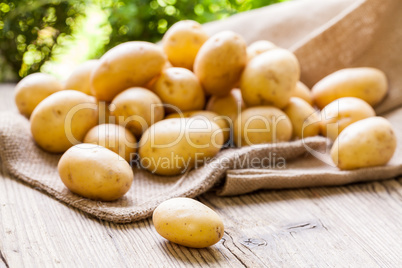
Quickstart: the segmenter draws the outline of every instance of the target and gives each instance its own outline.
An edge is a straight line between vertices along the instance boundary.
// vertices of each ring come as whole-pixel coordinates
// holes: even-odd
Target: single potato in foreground
[[[62,83],[52,76],[48,74],[42,73],[35,73],[27,76],[20,81],[17,85],[15,89],[15,102],[20,113],[29,118],[37,105],[43,100],[50,95],[63,89]]]
[[[198,117],[194,118],[175,118],[163,120],[153,125],[143,134],[139,143],[139,153],[141,164],[144,168],[153,173],[161,175],[177,175],[198,166],[202,165],[204,162],[213,157],[219,152],[224,142],[223,138],[222,129],[215,123],[205,118]]]
[[[101,146],[83,143],[74,146],[65,152],[58,163],[58,171],[62,181],[70,191],[77,194],[90,199],[104,201],[113,201],[123,196],[130,189],[134,176],[131,166],[122,158],[117,154]]]
[[[367,103],[359,98],[351,97],[345,97],[336,100],[327,105],[321,112],[321,133],[325,136],[329,138],[334,141],[341,132],[349,125],[360,120],[370,117],[376,116],[374,109]]]
[[[123,157],[126,161],[130,163],[131,158],[136,151],[137,146],[136,139],[132,133],[125,128],[119,125],[113,124],[101,124],[90,129],[82,142],[87,143],[97,144],[109,149]]]
[[[238,81],[247,61],[246,44],[243,38],[239,35],[230,31],[224,31],[216,34],[206,41],[197,54],[194,64],[194,73],[199,79],[207,95],[225,96],[233,89]]]
[[[211,246],[217,243],[222,237],[224,233],[224,224],[218,214],[208,207],[198,201],[188,198],[173,198],[162,203],[157,207],[153,213],[153,223],[157,232],[163,237],[172,242],[185,246],[195,248],[203,248]]]
[[[367,167],[380,166],[385,165],[392,157],[396,149],[397,141],[394,131],[389,121],[381,117],[371,117],[356,122],[348,126],[341,132],[331,148],[331,157],[334,163],[342,170],[349,170]]]
[[[98,100],[107,101],[111,101],[119,93],[128,88],[138,86],[144,86],[162,71],[166,63],[166,58],[161,49],[156,45],[151,43],[139,41],[132,41],[118,45],[110,50],[102,56],[98,64],[92,73],[91,78],[91,92]]]
[[[272,106],[260,106],[256,107],[248,108],[239,115],[234,125],[234,141],[237,147],[248,146],[265,143],[273,143],[285,141],[289,141],[292,136],[292,125],[290,119],[284,112],[277,108]]]
[[[300,69],[298,59],[288,50],[276,48],[263,53],[253,58],[247,65],[241,77],[240,84],[243,99],[247,107],[265,105],[272,105],[283,109],[288,103],[291,96],[292,98],[296,85],[296,84],[300,77]]]
[[[388,88],[387,78],[383,72],[374,68],[361,67],[363,68],[348,68],[337,71],[327,76],[321,80],[312,88],[312,92],[315,104],[321,109],[333,101],[342,97],[354,97],[362,99],[372,106],[374,106],[380,102],[386,95]]]
[[[56,153],[62,153],[75,144],[82,142],[87,132],[98,123],[98,106],[95,98],[78,91],[72,90],[64,90],[53,94],[42,101],[35,109],[32,114],[30,122],[32,135],[36,143],[43,149],[49,152]]]

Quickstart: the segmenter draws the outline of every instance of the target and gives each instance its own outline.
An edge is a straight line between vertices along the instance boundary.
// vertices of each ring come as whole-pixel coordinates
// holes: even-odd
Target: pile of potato
[[[242,36],[230,31],[224,31],[209,37],[198,23],[191,21],[181,21],[170,27],[162,41],[162,47],[146,42],[133,41],[116,46],[99,59],[86,62],[77,68],[64,83],[47,74],[38,73],[27,76],[16,87],[15,101],[20,112],[30,119],[32,137],[40,148],[51,153],[63,153],[58,165],[61,180],[72,192],[94,200],[113,201],[123,196],[131,187],[134,177],[132,168],[133,158],[144,168],[159,175],[178,175],[211,159],[224,147],[252,146],[257,144],[283,142],[322,134],[334,142],[330,154],[335,165],[344,170],[383,165],[390,160],[396,148],[396,137],[390,123],[382,117],[377,117],[373,108],[386,96],[388,84],[384,73],[374,68],[352,68],[340,70],[322,79],[310,90],[300,80],[300,64],[293,53],[262,39],[247,46]],[[207,247],[219,241],[224,233],[223,222],[215,212],[197,201],[186,198],[175,198],[162,203],[154,212],[153,221],[157,232],[170,241],[190,247]]]
[[[15,98],[19,111],[30,119],[32,136],[39,147],[51,153],[63,153],[58,166],[61,180],[73,192],[92,199],[108,201],[118,199],[128,191],[133,180],[133,173],[129,164],[137,151],[141,166],[154,173],[162,175],[178,175],[211,159],[225,146],[250,146],[255,144],[284,142],[322,134],[335,141],[330,154],[336,166],[346,170],[387,164],[396,149],[396,137],[389,122],[385,118],[377,117],[373,107],[383,99],[387,92],[387,79],[382,71],[372,68],[351,68],[338,71],[322,79],[310,91],[300,80],[300,65],[293,53],[264,40],[258,41],[248,46],[241,36],[231,31],[224,31],[209,37],[198,23],[191,21],[181,21],[170,27],[162,41],[162,47],[146,42],[134,41],[121,44],[113,48],[98,60],[91,60],[78,67],[64,83],[47,74],[33,74],[26,77],[17,85]]]

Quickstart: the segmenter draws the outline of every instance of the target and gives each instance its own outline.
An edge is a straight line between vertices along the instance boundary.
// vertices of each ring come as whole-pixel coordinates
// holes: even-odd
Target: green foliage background
[[[236,13],[264,6],[285,0],[203,0],[199,1],[189,0],[72,0],[3,0],[0,4],[0,81],[17,81],[21,78],[31,73],[40,71],[42,66],[47,62],[55,60],[67,51],[72,40],[82,38],[78,33],[85,23],[89,23],[85,19],[92,10],[102,13],[105,19],[98,25],[101,29],[98,34],[93,34],[91,42],[93,48],[86,57],[91,58],[98,58],[107,50],[120,43],[131,40],[137,40],[158,41],[170,26],[179,20],[190,19],[203,23],[224,18]]]

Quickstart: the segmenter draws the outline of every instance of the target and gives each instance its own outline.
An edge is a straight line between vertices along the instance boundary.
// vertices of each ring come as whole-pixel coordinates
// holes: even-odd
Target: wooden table
[[[180,267],[188,266],[281,267],[402,267],[402,178],[377,182],[356,184],[343,187],[314,188],[290,190],[261,191],[246,195],[233,197],[218,197],[212,192],[200,196],[199,200],[216,210],[223,218],[225,225],[225,235],[219,243],[207,249],[191,249],[170,243],[158,235],[149,219],[131,224],[120,225],[94,219],[75,209],[69,207],[36,190],[12,178],[3,169],[0,174],[0,267],[46,267],[50,266],[67,267]],[[2,85],[0,89],[0,110],[16,109],[13,103],[13,85]]]

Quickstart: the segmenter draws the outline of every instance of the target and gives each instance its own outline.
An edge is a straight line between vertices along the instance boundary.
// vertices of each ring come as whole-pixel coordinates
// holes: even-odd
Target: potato
[[[195,59],[194,66],[194,73],[199,79],[206,93],[210,95],[225,96],[235,87],[246,64],[247,59],[246,44],[243,38],[239,35],[230,31],[225,31],[216,34],[206,41],[199,51]]]
[[[271,42],[266,40],[260,40],[255,42],[254,42],[247,47],[247,52],[248,62],[256,56],[273,49],[278,47],[277,46]]]
[[[68,89],[80,91],[88,95],[92,95],[91,88],[90,78],[93,70],[94,70],[99,63],[99,60],[88,60],[77,67],[71,74],[67,79],[64,86],[65,89]]]
[[[195,248],[203,248],[211,246],[220,241],[224,233],[224,226],[223,222],[217,213],[205,205],[195,200],[188,198],[172,198],[162,203],[154,210],[152,219],[156,230],[161,236],[172,242],[185,246]]]
[[[111,115],[116,117],[117,122],[121,125],[127,128],[137,137],[141,136],[142,133],[153,124],[163,119],[164,117],[164,108],[162,103],[158,96],[151,91],[147,89],[139,87],[134,87],[126,90],[117,95],[113,100],[110,107]]]
[[[374,106],[380,102],[384,97],[386,95],[388,86],[386,77],[384,73],[376,68],[348,68],[337,71],[327,76],[318,82],[312,89],[312,93],[315,104],[321,109],[333,101],[342,97],[354,97],[361,98],[372,106]]]
[[[205,94],[197,77],[190,71],[184,68],[168,68],[163,71],[152,86],[152,90],[159,96],[163,103],[169,105],[164,108],[171,112],[177,112],[177,110],[184,112],[186,111],[203,109],[205,104]],[[168,106],[174,106],[176,109]]]
[[[189,20],[184,20],[178,22],[171,26],[162,39],[162,43],[163,49],[169,60],[173,66],[186,68],[192,70],[196,56],[200,48],[209,37],[207,33],[203,30],[201,25],[197,22]]]
[[[167,70],[166,69],[174,67],[169,61],[166,61],[165,66],[164,64],[163,70]]]
[[[272,105],[283,109],[288,103],[291,96],[292,96],[300,76],[300,69],[298,61],[294,55],[289,51],[277,48],[266,52],[253,58],[246,67],[241,77],[240,84],[243,99],[247,107],[265,105]]]
[[[15,92],[15,101],[18,109],[20,113],[29,118],[37,105],[43,100],[50,95],[63,89],[62,83],[52,76],[48,74],[42,73],[36,73],[28,75],[24,78],[16,85]]]
[[[366,102],[358,98],[352,97],[345,97],[336,100],[327,105],[321,112],[321,133],[325,136],[329,138],[334,141],[341,132],[349,125],[357,121],[370,117],[376,116],[374,109]]]
[[[199,111],[192,111],[181,113],[174,113],[167,116],[166,115],[166,119],[177,118],[186,118],[199,117],[202,119],[206,119],[217,124],[222,130],[223,131],[224,139],[225,142],[229,139],[230,135],[230,131],[233,127],[233,123],[231,122],[225,117],[213,112],[201,110],[197,110]]]
[[[102,124],[92,128],[86,135],[83,141],[84,143],[88,143],[97,144],[109,149],[123,157],[126,161],[130,163],[131,158],[136,151],[137,146],[136,143],[136,139],[130,131],[121,126],[114,124]]]
[[[319,117],[316,110],[308,103],[304,100],[300,98],[296,97],[291,97],[289,103],[284,110],[284,111],[289,118],[292,124],[293,133],[293,137],[302,138],[319,135],[320,131],[320,122]]]
[[[147,130],[143,134],[139,143],[139,153],[141,166],[153,173],[161,175],[177,175],[200,165],[217,154],[223,145],[223,136],[222,131],[216,123],[204,118],[197,117],[195,118],[175,118],[163,120],[153,125]]]
[[[306,85],[299,81],[298,81],[296,85],[295,89],[292,96],[300,98],[304,100],[309,104],[312,106],[313,104],[313,99],[312,94],[310,90]]]
[[[234,125],[234,142],[238,147],[266,143],[273,143],[290,140],[292,136],[292,125],[287,115],[278,108],[271,106],[262,106],[258,107],[247,108],[239,115]]]
[[[99,116],[99,120],[98,124],[101,124],[116,123],[115,117],[113,116],[111,116],[109,108],[110,104],[110,103],[102,101],[99,101],[98,104]]]
[[[82,142],[86,133],[98,123],[98,106],[95,98],[78,91],[72,90],[64,90],[55,93],[43,100],[34,110],[31,117],[31,132],[36,143],[43,149],[49,152],[56,153],[62,153],[75,144]]]
[[[110,50],[102,56],[98,65],[91,74],[91,92],[98,100],[111,101],[119,93],[128,88],[138,86],[144,86],[162,71],[166,63],[166,59],[161,49],[156,45],[151,43],[139,41],[132,41],[118,45]]]
[[[127,162],[117,154],[110,150],[98,145],[84,143],[73,146],[64,153],[58,164],[58,170],[61,180],[70,191],[77,194],[90,199],[104,201],[113,201],[123,196],[130,188],[134,177],[133,170]]]
[[[341,132],[331,148],[331,157],[334,163],[342,170],[351,170],[361,168],[385,165],[392,157],[396,149],[397,143],[397,139],[393,129],[389,121],[381,117],[371,117],[355,122],[348,126]]]
[[[220,97],[216,96],[212,96],[207,103],[206,110],[213,112],[220,115],[228,117],[231,121],[232,126],[237,118],[238,114],[240,114],[243,109],[245,109],[245,105],[242,98],[240,89],[232,89],[228,95]]]
[[[144,85],[144,88],[146,88],[150,90],[154,89],[153,88],[153,86],[156,81],[159,77],[159,75],[156,76],[149,81],[149,82]],[[169,68],[172,68],[173,67],[169,61],[166,61],[165,65],[164,66],[162,71],[164,71]]]

